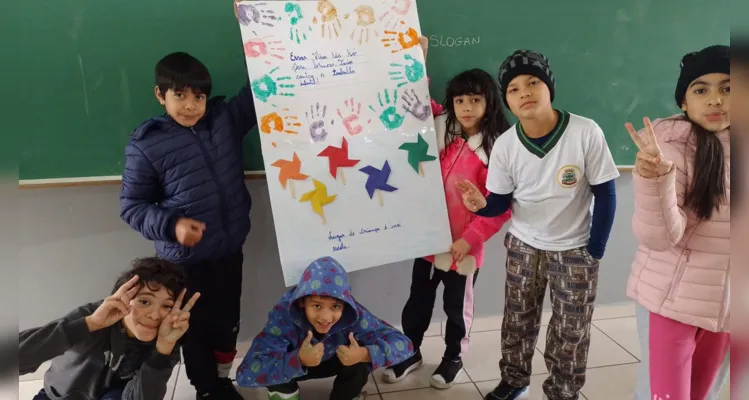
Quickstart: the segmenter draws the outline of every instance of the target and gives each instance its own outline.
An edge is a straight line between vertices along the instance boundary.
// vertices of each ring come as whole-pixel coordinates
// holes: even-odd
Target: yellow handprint
[[[367,6],[358,6],[354,11],[356,14],[356,19],[357,27],[351,32],[351,39],[354,39],[357,32],[359,33],[358,38],[358,43],[361,44],[369,41],[370,31],[373,31],[375,37],[379,37],[378,32],[371,27],[376,21],[374,8]],[[344,19],[347,19],[352,15],[346,14]]]
[[[318,2],[317,9],[320,15],[313,18],[313,23],[317,24],[319,21],[321,25],[321,33],[323,38],[325,37],[327,32],[328,37],[332,39],[334,33],[337,38],[341,29],[341,23],[337,13],[337,10],[330,0],[320,0]]]

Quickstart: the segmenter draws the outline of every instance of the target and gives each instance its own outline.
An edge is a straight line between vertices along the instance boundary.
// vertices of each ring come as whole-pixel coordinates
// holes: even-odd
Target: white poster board
[[[323,256],[334,256],[349,272],[370,267],[448,251],[452,241],[449,226],[423,56],[418,40],[420,30],[415,0],[360,0],[356,2],[323,0],[319,1],[243,1],[235,5],[240,24],[248,71],[255,99],[264,161],[284,278],[287,285],[296,284],[304,269],[314,260]]]

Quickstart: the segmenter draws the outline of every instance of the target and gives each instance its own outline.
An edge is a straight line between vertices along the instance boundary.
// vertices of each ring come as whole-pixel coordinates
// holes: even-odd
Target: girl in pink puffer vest
[[[416,352],[413,357],[386,370],[382,378],[389,383],[396,383],[423,364],[419,349],[430,323],[439,284],[444,284],[443,306],[447,317],[445,335],[446,349],[442,362],[431,376],[431,386],[440,389],[451,388],[463,372],[462,356],[468,345],[473,318],[473,288],[484,257],[484,243],[497,233],[510,217],[509,212],[494,218],[484,218],[475,215],[465,207],[456,183],[470,181],[485,191],[488,160],[495,139],[510,127],[501,109],[498,87],[492,77],[485,71],[475,69],[461,73],[448,83],[445,105],[446,111],[434,119],[451,231],[454,242],[446,252],[414,260],[410,297],[403,310],[402,321],[404,333],[413,341]]]
[[[728,46],[713,46],[684,56],[675,96],[685,114],[655,121],[652,125],[646,118],[644,132],[637,134],[630,123],[626,126],[639,149],[634,170],[635,210],[632,228],[640,244],[628,284],[627,294],[650,312],[649,340],[651,395],[654,400],[705,399],[729,347],[730,245],[730,62]]]

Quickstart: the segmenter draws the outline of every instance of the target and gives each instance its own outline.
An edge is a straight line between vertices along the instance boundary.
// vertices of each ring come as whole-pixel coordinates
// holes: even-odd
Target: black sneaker
[[[529,391],[527,387],[518,388],[510,385],[503,381],[495,388],[495,389],[484,397],[484,400],[513,400],[518,399],[527,395]]]
[[[234,385],[234,382],[229,378],[221,378],[219,379],[221,390],[222,396],[222,400],[244,400],[243,396],[239,393]]]
[[[243,400],[243,398],[236,389],[230,378],[220,378],[218,384],[210,392],[198,392],[196,396],[196,400]]]
[[[443,358],[441,363],[433,374],[430,380],[431,386],[437,389],[448,389],[452,387],[457,379],[463,374],[463,365],[462,360],[447,360]]]
[[[388,367],[384,372],[382,378],[385,383],[396,383],[402,380],[410,373],[423,365],[423,361],[422,356],[419,350],[416,350],[415,354],[408,359],[394,366]]]

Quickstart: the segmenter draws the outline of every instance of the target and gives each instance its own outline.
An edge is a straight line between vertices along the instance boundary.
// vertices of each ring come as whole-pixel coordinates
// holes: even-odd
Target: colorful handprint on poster
[[[419,40],[421,35],[416,0],[336,0],[276,1],[265,0],[235,2],[250,85],[253,91],[260,134],[260,140],[284,278],[288,285],[294,284],[308,263],[324,255],[334,256],[350,271],[448,251],[452,242],[447,214],[427,79],[427,69]]]

